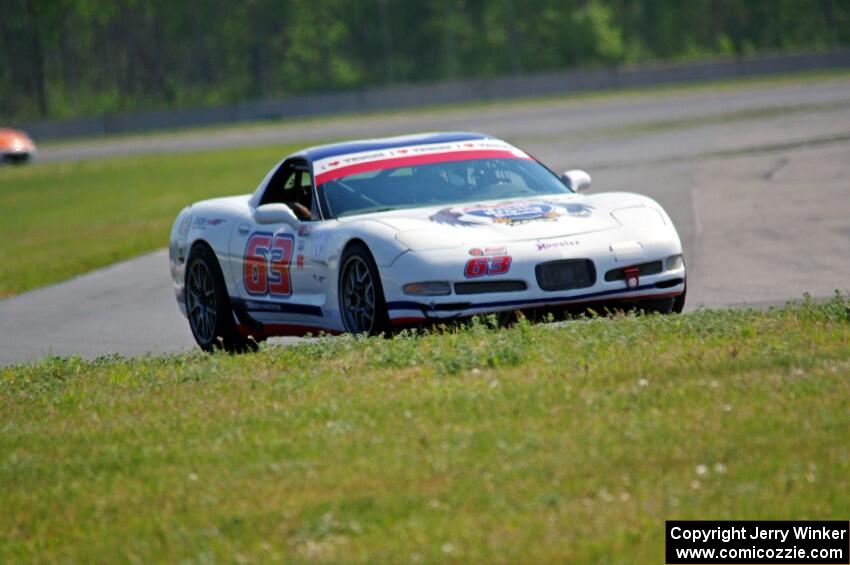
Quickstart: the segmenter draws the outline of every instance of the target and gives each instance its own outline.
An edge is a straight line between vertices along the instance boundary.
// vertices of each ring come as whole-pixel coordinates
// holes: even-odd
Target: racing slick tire
[[[355,243],[348,246],[342,256],[340,264],[338,287],[340,314],[346,331],[355,334],[364,333],[371,335],[385,335],[389,329],[388,313],[378,268],[366,245]]]
[[[685,288],[682,294],[676,297],[675,297],[672,311],[677,314],[681,314],[683,312],[685,304],[687,291],[687,285],[685,282]]]
[[[646,314],[652,314],[656,313],[663,314],[670,314],[674,312],[675,304],[675,298],[664,298],[662,299],[654,299],[644,300],[638,303],[637,308],[636,308],[638,312]]]
[[[222,349],[232,352],[240,352],[256,349],[256,343],[245,338],[238,333],[234,322],[232,309],[221,269],[213,251],[206,244],[195,244],[192,249],[186,264],[184,294],[187,315],[192,333],[200,348],[208,352],[217,349]]]
[[[10,154],[0,155],[0,164],[4,163],[8,163],[12,165],[22,165],[28,163],[31,159],[31,155],[28,153],[8,153]]]

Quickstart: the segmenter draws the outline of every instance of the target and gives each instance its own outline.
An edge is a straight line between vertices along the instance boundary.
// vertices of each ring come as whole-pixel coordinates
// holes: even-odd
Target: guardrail
[[[850,68],[850,49],[832,52],[772,55],[682,63],[650,64],[602,69],[552,72],[412,85],[398,85],[335,93],[287,96],[279,99],[244,102],[222,106],[118,114],[66,120],[46,120],[19,125],[37,140],[48,140],[193,127],[377,110],[400,109],[421,106],[564,94],[642,86],[686,83],[814,70]]]

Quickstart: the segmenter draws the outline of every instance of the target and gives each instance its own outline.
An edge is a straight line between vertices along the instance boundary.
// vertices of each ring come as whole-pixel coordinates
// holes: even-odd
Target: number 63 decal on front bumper
[[[476,257],[469,260],[466,264],[463,275],[467,278],[473,278],[487,276],[492,276],[505,274],[509,271],[512,259],[510,256],[492,256],[488,257]]]

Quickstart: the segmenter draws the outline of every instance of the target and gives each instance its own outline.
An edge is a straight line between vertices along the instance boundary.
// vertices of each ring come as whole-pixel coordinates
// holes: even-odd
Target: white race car
[[[558,177],[533,157],[501,140],[475,133],[435,133],[342,143],[309,148],[285,158],[266,175],[253,194],[202,201],[181,211],[172,228],[169,245],[171,272],[177,300],[201,349],[239,349],[270,336],[349,332],[375,334],[396,328],[490,313],[520,310],[551,311],[611,303],[613,308],[638,307],[660,312],[682,312],[687,287],[680,239],[667,213],[653,199],[630,193],[579,194],[591,181],[584,171],[569,171]]]

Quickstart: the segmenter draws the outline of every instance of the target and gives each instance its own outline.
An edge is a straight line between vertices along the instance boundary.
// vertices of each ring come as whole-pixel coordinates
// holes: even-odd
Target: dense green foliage
[[[3,0],[0,21],[0,121],[230,102],[239,100],[403,82],[415,82],[640,61],[763,51],[822,48],[850,44],[850,2],[835,0],[223,0],[117,0]]]
[[[838,297],[825,304],[808,303],[772,311],[703,311],[683,316],[581,320],[561,325],[520,324],[510,329],[492,329],[481,323],[465,330],[391,339],[332,338],[240,356],[192,354],[150,358],[58,359],[0,370],[0,562],[402,562],[661,563],[665,519],[846,519],[850,500],[850,411],[850,300]]]

